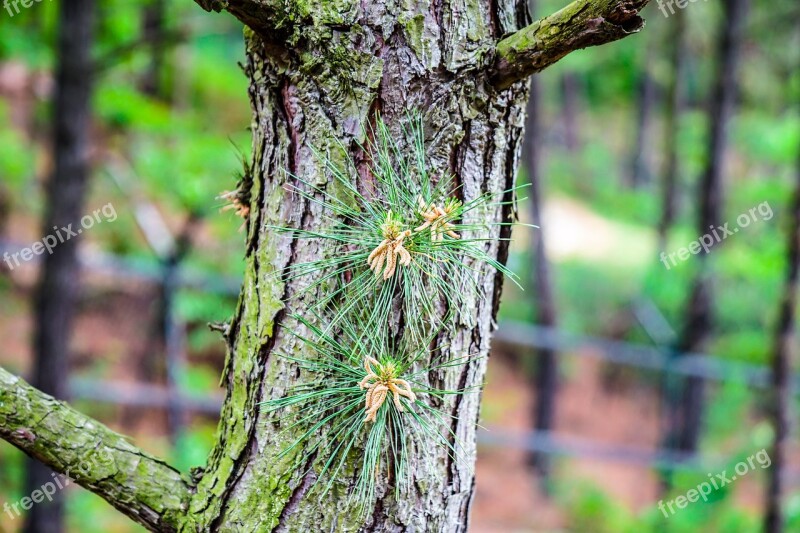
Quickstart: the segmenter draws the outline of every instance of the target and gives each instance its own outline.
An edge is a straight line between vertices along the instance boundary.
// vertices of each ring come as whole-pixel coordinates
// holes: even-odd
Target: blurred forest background
[[[520,181],[536,181],[520,208],[522,221],[538,223],[542,230],[517,229],[509,265],[527,281],[525,293],[507,283],[484,396],[471,531],[684,532],[761,532],[769,514],[784,516],[787,531],[800,531],[800,447],[793,424],[797,419],[794,294],[797,282],[800,169],[800,5],[794,0],[713,0],[691,3],[666,17],[655,1],[645,9],[646,30],[621,42],[573,54],[536,77]],[[91,167],[82,215],[111,203],[117,215],[81,235],[79,286],[67,367],[36,354],[36,296],[41,260],[14,267],[0,261],[0,365],[23,376],[52,375],[53,387],[83,411],[136,438],[137,444],[185,470],[203,465],[214,439],[221,394],[218,384],[225,356],[224,342],[207,324],[228,320],[237,301],[244,243],[239,220],[218,196],[233,187],[250,148],[247,82],[237,63],[244,59],[241,25],[231,17],[207,14],[191,1],[80,0],[96,9],[96,26],[90,45],[91,97],[88,139]],[[59,2],[43,2],[0,12],[0,253],[17,251],[42,238],[48,207],[46,188],[59,148],[53,142],[52,103],[57,87]],[[74,487],[66,490],[66,530],[89,533],[141,531],[90,492]],[[658,506],[765,448],[773,461],[667,518]],[[717,226],[735,222],[754,207],[758,216],[718,246],[666,268],[659,253],[674,253]],[[15,502],[29,493],[24,455],[0,442],[0,502]],[[22,531],[24,518],[1,513],[0,531]],[[564,1],[538,1],[533,8],[539,17],[564,6]]]

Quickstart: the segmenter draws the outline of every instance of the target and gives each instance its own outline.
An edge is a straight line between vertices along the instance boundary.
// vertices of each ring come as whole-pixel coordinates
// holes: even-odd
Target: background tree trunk
[[[564,145],[567,150],[572,153],[577,153],[582,149],[580,136],[579,119],[581,103],[582,89],[582,81],[576,72],[568,71],[563,74],[560,79],[561,89],[561,101],[563,116],[562,115],[564,139]]]
[[[785,476],[790,443],[789,437],[792,429],[791,416],[793,392],[792,379],[794,366],[793,359],[796,330],[795,324],[798,284],[798,277],[800,270],[800,150],[796,175],[796,187],[791,207],[787,242],[786,279],[775,334],[772,362],[772,387],[769,391],[769,404],[768,408],[775,432],[773,446],[770,452],[771,464],[768,475],[764,529],[766,533],[779,533],[785,530],[785,515],[783,509],[783,500],[785,489],[784,476]]]
[[[230,328],[231,351],[223,377],[230,391],[223,409],[219,441],[191,506],[196,527],[204,530],[357,531],[361,523],[356,516],[337,510],[337,498],[303,499],[315,476],[302,461],[302,448],[282,459],[278,457],[292,437],[278,434],[292,422],[290,413],[267,413],[256,404],[282,394],[296,374],[295,366],[276,354],[297,352],[302,349],[287,330],[300,327],[288,315],[306,309],[319,295],[296,295],[303,282],[278,283],[274,275],[290,265],[315,259],[327,251],[295,242],[265,229],[267,224],[314,228],[327,224],[317,206],[286,190],[286,183],[298,184],[285,171],[324,188],[329,181],[321,162],[312,155],[312,146],[334,159],[349,157],[361,162],[366,157],[353,142],[361,139],[362,125],[373,121],[378,111],[405,145],[400,129],[408,109],[422,111],[430,165],[441,174],[453,173],[466,200],[488,191],[498,193],[513,186],[519,156],[528,83],[518,81],[509,91],[492,91],[474,69],[479,46],[528,23],[524,2],[501,4],[495,17],[488,3],[434,3],[432,10],[421,4],[396,16],[410,22],[394,33],[395,19],[376,4],[366,20],[347,20],[351,31],[337,32],[325,43],[306,42],[304,52],[281,50],[250,32],[247,39],[248,71],[254,116],[252,216],[249,226],[244,290]],[[464,531],[472,495],[473,473],[427,442],[417,442],[426,459],[411,465],[417,490],[399,503],[383,485],[365,528],[369,531]],[[448,388],[472,387],[482,384],[502,279],[490,272],[481,279],[482,297],[463,310],[457,326],[442,333],[438,340],[452,355],[477,354],[466,366],[433,373],[429,379]],[[479,394],[448,398],[440,409],[455,416],[449,429],[463,441],[468,456],[474,456]],[[509,221],[512,214],[509,207],[493,207],[486,222]],[[488,253],[505,261],[507,244],[492,243]],[[355,479],[343,475],[335,494],[347,493]],[[369,173],[365,164],[359,166],[360,187],[368,187]],[[350,152],[345,155],[336,151],[338,141]]]
[[[152,97],[164,97],[162,74],[164,68],[166,49],[168,42],[168,37],[166,28],[165,13],[166,9],[165,0],[150,0],[144,8],[142,24],[143,40],[149,48],[150,60],[142,76],[141,83],[142,91]]]
[[[74,0],[60,4],[58,60],[54,113],[53,147],[55,170],[47,185],[47,206],[42,235],[54,234],[54,226],[78,225],[84,210],[85,192],[90,170],[89,149],[91,76],[91,52],[94,0]],[[45,254],[35,299],[35,317],[34,362],[32,382],[38,389],[58,398],[66,398],[69,355],[69,346],[79,280],[79,268],[77,255],[78,239],[74,238],[58,245],[51,254]],[[28,533],[57,533],[63,530],[63,497],[58,492],[52,501],[34,506],[27,516],[24,531]],[[49,468],[34,460],[27,462],[26,495],[53,480]]]
[[[10,216],[12,204],[9,191],[5,184],[0,184],[0,239],[5,237],[6,230]],[[5,263],[4,265],[0,268],[5,268]]]
[[[700,211],[698,219],[698,236],[708,233],[710,226],[722,224],[724,161],[728,139],[728,126],[734,111],[740,50],[743,40],[748,0],[725,0],[715,82],[711,97],[710,114],[710,132],[706,166],[700,184]],[[692,289],[682,336],[678,348],[682,353],[703,352],[710,337],[713,324],[713,289],[707,254],[698,254],[699,270]],[[682,427],[677,444],[681,451],[695,451],[699,442],[704,410],[704,379],[696,377],[687,378],[683,391],[681,410]]]
[[[524,164],[531,185],[530,192],[531,224],[541,226],[542,178],[540,171],[541,155],[541,85],[535,75],[530,82],[524,149]],[[544,230],[540,228],[531,231],[531,252],[533,256],[533,266],[530,270],[530,283],[536,311],[534,321],[542,326],[556,327],[556,312],[549,263],[546,254]],[[558,375],[557,352],[546,348],[538,350],[536,362],[535,386],[536,394],[536,403],[533,418],[534,428],[539,431],[552,431],[554,424]],[[531,464],[542,477],[546,489],[551,465],[546,453],[532,453],[530,459]],[[536,3],[530,0],[529,7],[532,13],[536,14]]]
[[[629,177],[629,186],[634,189],[651,182],[651,159],[650,155],[652,131],[652,116],[657,97],[657,89],[656,84],[650,72],[650,66],[653,60],[655,47],[645,45],[646,49],[643,51],[644,63],[641,68],[637,88],[636,126],[634,144],[631,154]]]
[[[670,76],[667,87],[665,121],[664,126],[664,163],[662,193],[662,212],[658,227],[658,251],[665,251],[669,232],[678,211],[679,170],[678,151],[678,139],[683,101],[683,96],[686,68],[686,27],[684,9],[677,9],[670,19]]]

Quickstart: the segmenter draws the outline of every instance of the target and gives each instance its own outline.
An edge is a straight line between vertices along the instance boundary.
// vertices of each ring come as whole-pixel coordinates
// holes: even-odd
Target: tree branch
[[[187,508],[191,490],[185,479],[173,468],[133,446],[122,436],[57,400],[35,389],[17,377],[0,368],[0,437],[29,455],[65,475],[87,489],[99,495],[124,514],[153,531],[176,531]]]
[[[194,0],[198,5],[207,11],[220,12],[224,10],[229,12],[246,25],[259,32],[282,30],[287,31],[297,15],[293,0],[289,2],[282,0]]]
[[[499,42],[496,48],[494,63],[490,72],[491,83],[499,90],[506,89],[514,83],[542,70],[556,62],[572,51],[621,39],[640,30],[644,25],[644,20],[637,15],[649,0],[577,0],[559,11],[520,30]]]

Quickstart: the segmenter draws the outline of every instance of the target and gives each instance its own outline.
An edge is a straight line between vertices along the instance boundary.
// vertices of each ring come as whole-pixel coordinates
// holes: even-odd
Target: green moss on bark
[[[0,436],[32,457],[60,472],[64,472],[76,482],[99,495],[119,510],[146,527],[160,531],[173,531],[178,528],[188,504],[190,493],[189,483],[175,470],[127,442],[124,437],[51,397],[36,390],[20,379],[0,368]]]
[[[645,23],[637,14],[649,0],[577,0],[559,11],[532,24],[497,43],[491,76],[493,84],[499,89],[506,89],[512,84],[546,68],[574,50],[607,43],[617,40],[639,31]]]

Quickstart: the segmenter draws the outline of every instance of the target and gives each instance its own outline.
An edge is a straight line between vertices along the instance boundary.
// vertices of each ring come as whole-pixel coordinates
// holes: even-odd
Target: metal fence
[[[494,336],[494,345],[532,354],[539,349],[554,350],[564,356],[595,357],[613,364],[686,377],[697,377],[713,381],[739,383],[755,389],[763,389],[769,386],[770,369],[762,366],[730,361],[703,354],[676,354],[663,347],[632,343],[576,334],[534,325],[503,321]],[[575,456],[598,460],[634,464],[667,470],[703,470],[723,465],[730,460],[720,457],[706,457],[664,449],[649,449],[600,443],[592,440],[561,436],[555,433],[543,431],[513,432],[495,430],[479,432],[478,443],[483,446],[513,448],[556,456]],[[73,377],[70,381],[70,392],[73,398],[135,407],[165,409],[169,412],[191,412],[214,416],[219,414],[223,398],[220,393],[193,395],[180,391],[173,385],[132,384]],[[104,254],[85,255],[81,256],[82,267],[90,273],[106,275],[115,279],[163,284],[163,271],[158,262],[135,261]],[[239,293],[240,281],[181,268],[174,280],[178,287],[234,297]],[[0,240],[0,253],[17,251],[21,245]],[[794,395],[800,395],[800,374],[794,378]],[[794,471],[786,476],[793,482],[800,482],[800,472]],[[177,382],[174,376],[166,382],[173,384]]]

